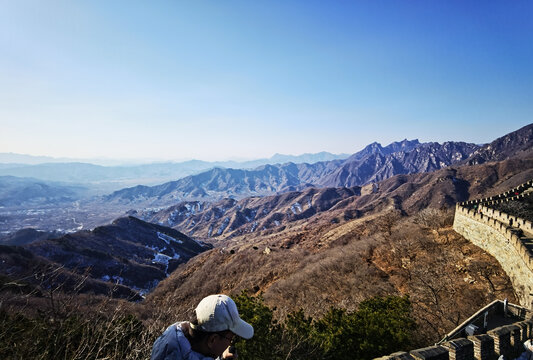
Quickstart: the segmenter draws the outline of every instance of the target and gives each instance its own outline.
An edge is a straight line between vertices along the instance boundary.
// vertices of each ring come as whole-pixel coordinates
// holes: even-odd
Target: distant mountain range
[[[429,207],[434,209],[451,208],[457,203],[485,193],[496,184],[501,183],[500,189],[508,188],[527,181],[533,177],[533,159],[515,158],[501,162],[484,164],[476,167],[462,165],[453,166],[431,172],[395,176],[382,181],[364,186],[315,188],[262,197],[248,197],[240,200],[226,199],[216,202],[184,202],[160,211],[145,211],[134,214],[146,221],[157,223],[177,229],[197,238],[230,238],[243,235],[252,237],[263,236],[282,231],[291,224],[304,223],[315,223],[320,219],[327,219],[327,222],[344,222],[387,209],[394,209],[406,214],[414,214]]]
[[[325,151],[317,153],[306,153],[299,155],[289,155],[276,153],[272,157],[253,160],[241,161],[230,161],[208,162],[199,160],[177,161],[141,161],[106,159],[85,159],[63,158],[58,158],[47,156],[37,156],[14,153],[0,153],[0,168],[5,167],[13,167],[13,165],[32,165],[56,163],[79,163],[97,165],[108,167],[133,167],[154,164],[172,164],[195,163],[207,163],[213,166],[232,167],[255,167],[269,163],[297,162],[295,163],[306,162],[311,163],[321,161],[346,158],[350,156],[349,154],[334,154]]]
[[[243,244],[254,238],[268,239],[279,248],[287,249],[299,242],[303,232],[313,229],[323,231],[337,224],[348,224],[353,220],[388,212],[411,215],[428,208],[449,209],[456,203],[490,191],[513,187],[533,178],[533,124],[481,146],[459,142],[421,143],[416,140],[396,142],[384,147],[375,143],[344,160],[332,160],[309,164],[286,163],[275,165],[264,165],[251,170],[218,168],[154,187],[140,186],[121,190],[91,203],[91,212],[107,210],[116,202],[140,209],[127,211],[130,216],[118,218],[112,224],[98,227],[90,231],[79,231],[65,235],[26,230],[5,236],[0,243],[0,273],[9,279],[28,278],[29,267],[49,274],[51,269],[61,269],[61,275],[56,282],[78,291],[140,299],[139,294],[147,293],[181,264],[213,247],[203,242],[192,240],[189,236],[224,245],[237,238]],[[50,188],[49,201],[63,201],[58,189]],[[160,209],[147,209],[146,204],[157,205]],[[83,287],[75,285],[88,275]],[[24,194],[33,194],[31,185]],[[275,237],[285,231],[287,237]],[[179,201],[188,197],[195,201]]]
[[[56,204],[69,203],[75,201],[86,194],[87,188],[82,186],[78,186],[55,182],[50,182],[29,178],[22,178],[11,176],[0,176],[0,207],[37,206],[47,204]]]
[[[443,144],[433,143],[420,144],[418,140],[406,140],[383,147],[375,142],[345,160],[334,160],[308,164],[298,164],[290,163],[262,166],[252,170],[216,168],[197,175],[189,176],[179,180],[152,187],[140,186],[119,190],[105,197],[105,201],[138,203],[147,204],[151,206],[172,204],[184,200],[195,200],[220,199],[228,197],[239,199],[250,196],[264,196],[282,192],[300,190],[310,187],[345,187],[360,186],[385,179],[395,175],[432,171],[454,164],[469,157],[479,146],[472,144],[447,142]]]
[[[312,164],[300,164],[288,163],[262,166],[251,170],[218,168],[153,187],[141,186],[119,190],[105,197],[106,202],[140,204],[146,206],[161,206],[174,204],[180,201],[198,201],[231,198],[239,199],[251,196],[266,196],[282,192],[302,190],[309,187],[353,187],[381,181],[400,174],[409,174],[435,171],[456,164],[468,163],[470,164],[501,160],[533,148],[533,123],[483,146],[461,142],[429,143],[421,143],[417,140],[396,142],[384,147],[377,143],[370,144],[362,150],[345,160],[337,160],[325,161]]]
[[[384,147],[377,143],[373,143],[345,159],[336,159],[311,163],[293,163],[269,164],[249,169],[214,168],[155,186],[140,185],[124,188],[100,197],[89,197],[93,185],[73,186],[70,182],[52,183],[41,180],[6,177],[0,177],[0,223],[3,233],[23,228],[8,225],[26,215],[23,227],[34,226],[40,229],[54,230],[53,223],[61,220],[56,216],[43,216],[9,212],[12,207],[27,208],[45,206],[49,215],[52,206],[61,206],[64,214],[70,214],[72,221],[62,223],[57,227],[68,231],[100,225],[132,209],[139,211],[148,208],[162,209],[184,202],[216,202],[226,198],[238,200],[248,197],[267,196],[294,191],[302,191],[311,187],[319,188],[358,187],[381,181],[400,174],[431,172],[453,165],[478,163],[496,161],[530,151],[533,147],[533,123],[483,146],[461,142],[421,143],[417,140],[403,140]],[[64,176],[70,181],[75,181],[67,175],[79,165],[80,172],[77,176],[85,176],[87,182],[97,182],[106,176],[113,178],[107,171],[113,168],[84,164],[43,164],[30,167],[20,167],[20,171],[32,168],[40,168],[42,174],[59,177]],[[166,176],[172,173],[171,164],[152,164],[147,172],[153,174],[157,171],[164,171]],[[208,165],[192,161],[175,165],[188,166],[190,171]],[[142,167],[137,167],[131,178],[143,178]],[[334,156],[326,153],[307,155],[313,159]],[[273,160],[288,160],[283,155],[276,155]],[[299,159],[311,160],[302,155]]]
[[[33,157],[25,155],[0,153],[0,176],[12,176],[37,179],[43,181],[47,181],[90,185],[96,191],[102,193],[109,192],[132,185],[143,184],[149,185],[160,184],[170,180],[174,180],[217,167],[238,169],[253,168],[263,165],[289,162],[298,163],[313,163],[347,158],[349,154],[333,154],[326,152],[321,152],[314,154],[305,154],[297,156],[277,154],[270,158],[243,162],[230,161],[222,162],[209,162],[197,160],[193,160],[182,162],[166,162],[129,166],[104,166],[80,162],[67,162],[63,159],[57,159],[45,157]],[[22,163],[13,162],[17,160]]]
[[[193,236],[205,238],[268,231],[294,221],[310,218],[321,212],[350,207],[359,210],[345,212],[342,216],[345,220],[359,216],[362,212],[381,207],[374,194],[380,193],[379,198],[397,199],[399,205],[394,205],[408,212],[417,211],[438,201],[437,207],[451,207],[455,202],[467,200],[470,195],[480,191],[471,183],[478,174],[471,174],[471,168],[467,166],[460,172],[446,164],[468,165],[483,154],[483,163],[500,160],[504,158],[533,155],[533,125],[530,125],[481,147],[473,144],[447,142],[441,145],[437,143],[421,144],[417,141],[404,141],[384,147],[376,143],[370,144],[361,152],[353,155],[328,174],[326,163],[320,163],[321,167],[312,174],[326,174],[313,179],[319,187],[307,187],[307,183],[298,183],[298,179],[310,180],[309,176],[305,177],[299,174],[308,174],[296,165],[269,169],[268,175],[284,173],[283,181],[269,181],[271,186],[279,185],[278,192],[285,190],[285,194],[260,197],[246,197],[242,200],[224,199],[217,202],[199,201],[183,202],[158,212],[148,211],[137,214],[143,219],[179,229]],[[258,182],[259,176],[254,172],[236,174],[231,172],[210,173],[209,182],[200,178],[196,186],[202,186],[208,191],[230,185],[234,192],[239,180],[246,179],[247,191],[254,190],[248,185],[263,185],[269,180],[264,168],[254,170],[262,176]],[[428,185],[416,190],[417,186],[410,184],[410,190],[396,191],[406,180],[395,175],[420,173],[419,179]],[[500,174],[491,176],[497,179],[527,170],[530,165],[517,165],[513,161],[507,170],[496,170]],[[153,194],[162,198],[174,193],[168,191],[175,186],[184,184],[179,182],[167,184],[166,193],[160,191]],[[189,184],[199,177],[189,177]],[[293,168],[293,173],[281,171]],[[225,183],[213,180],[221,177]],[[488,152],[496,147],[498,152]],[[182,187],[183,193],[190,188]],[[150,190],[161,190],[157,187]]]

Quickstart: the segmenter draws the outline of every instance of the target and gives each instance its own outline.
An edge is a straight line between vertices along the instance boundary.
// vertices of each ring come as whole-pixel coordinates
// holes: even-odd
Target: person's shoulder
[[[169,328],[176,328],[174,329],[178,330],[182,331],[182,326],[188,322],[182,321],[178,321],[180,322],[177,322],[169,326]]]
[[[157,338],[153,346],[151,357],[151,360],[163,360],[172,358],[179,359],[178,355],[180,352],[180,346],[178,338],[178,332],[181,332],[181,327],[179,322],[171,325],[167,327],[165,331]]]
[[[168,334],[170,333],[183,332],[182,325],[185,323],[183,322],[177,322],[168,326],[164,331],[162,335]]]

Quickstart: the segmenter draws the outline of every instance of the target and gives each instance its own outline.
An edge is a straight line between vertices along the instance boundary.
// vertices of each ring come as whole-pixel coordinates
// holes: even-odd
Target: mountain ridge
[[[309,153],[298,155],[292,155],[276,154],[270,158],[245,161],[216,161],[212,162],[199,160],[191,160],[180,162],[162,162],[134,165],[103,165],[69,159],[55,159],[56,161],[31,163],[31,164],[3,162],[16,155],[33,158],[27,155],[0,153],[0,176],[10,176],[34,178],[44,181],[54,181],[69,182],[77,184],[91,184],[101,192],[107,192],[117,190],[134,184],[154,185],[178,179],[217,167],[243,169],[254,168],[262,165],[288,162],[301,163],[312,163],[347,158],[349,154],[334,154],[324,151],[313,154]],[[36,157],[36,159],[54,160],[54,158],[44,157]]]
[[[436,170],[457,162],[457,155],[462,161],[478,146],[473,144],[449,142],[443,144],[433,143],[421,144],[416,140],[411,141],[406,140],[383,147],[375,142],[346,160],[335,160],[310,164],[299,164],[287,163],[279,165],[266,165],[250,170],[223,169],[217,168],[195,175],[154,187],[146,188],[139,187],[122,189],[106,196],[105,201],[129,202],[148,201],[152,198],[152,204],[169,204],[177,200],[201,200],[209,197],[216,200],[226,197],[241,198],[248,196],[264,196],[282,192],[300,190],[306,187],[314,187],[361,186],[373,181],[381,180],[397,174]],[[425,149],[426,151],[415,153],[415,149]],[[352,176],[351,180],[347,182],[346,176]]]
[[[176,215],[174,226],[201,236],[214,224],[210,241],[217,247],[193,259],[164,280],[146,299],[149,307],[161,307],[180,302],[185,310],[207,294],[217,292],[236,294],[243,290],[262,297],[269,306],[275,306],[281,317],[300,308],[306,316],[319,316],[332,306],[339,306],[351,312],[362,301],[372,296],[409,295],[413,302],[413,312],[427,343],[435,342],[478,308],[498,297],[514,295],[508,278],[497,261],[452,230],[453,210],[457,202],[501,193],[533,178],[533,156],[518,155],[506,160],[475,165],[459,164],[431,172],[412,174],[401,174],[379,182],[356,188],[308,189],[260,198],[226,199],[215,205],[186,203],[164,212],[152,214],[152,221],[163,221],[174,211]],[[330,203],[318,212],[319,201],[313,197],[320,193]],[[213,268],[219,269],[219,277],[212,280],[209,276]],[[268,220],[272,223],[271,227],[259,229]],[[310,197],[312,208],[304,205]],[[261,223],[250,231],[254,221]],[[214,233],[224,225],[219,235]]]
[[[522,154],[526,155],[532,151],[533,147],[533,124],[529,124],[515,131],[498,138],[490,143],[482,146],[474,152],[470,158],[465,161],[465,163],[472,165],[493,161],[500,161],[511,156]]]
[[[141,212],[137,215],[144,220],[175,228],[192,236],[206,239],[229,238],[246,234],[254,236],[281,231],[288,225],[302,220],[310,221],[324,212],[336,212],[331,221],[342,222],[347,221],[391,207],[407,214],[413,214],[429,206],[436,209],[453,207],[457,203],[487,192],[489,187],[494,187],[494,183],[475,181],[480,176],[486,176],[490,179],[500,179],[506,176],[513,180],[513,174],[521,174],[513,183],[519,184],[526,181],[528,176],[533,176],[533,164],[531,159],[514,158],[493,164],[484,164],[483,169],[454,166],[427,173],[397,175],[388,179],[361,187],[341,187],[311,188],[275,195],[260,197],[250,197],[239,200],[231,199],[224,199],[217,202],[198,201],[184,202],[156,212],[151,211]]]
[[[90,231],[86,230],[68,234],[55,238],[32,242],[22,247],[35,255],[61,265],[73,272],[86,272],[93,280],[118,283],[142,294],[148,292],[170,273],[180,264],[186,262],[196,255],[213,247],[194,240],[174,229],[146,222],[131,216],[117,219],[108,225],[98,227]]]

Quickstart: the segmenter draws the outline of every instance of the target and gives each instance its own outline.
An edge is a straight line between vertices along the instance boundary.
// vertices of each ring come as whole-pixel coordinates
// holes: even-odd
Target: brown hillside
[[[374,295],[409,294],[414,305],[414,315],[421,329],[420,344],[426,345],[438,340],[478,308],[497,298],[515,299],[509,280],[496,260],[473,245],[452,230],[453,208],[456,202],[498,193],[513,187],[533,177],[533,159],[526,157],[493,163],[444,169],[431,173],[397,176],[372,186],[364,187],[350,195],[339,198],[337,189],[323,189],[316,193],[333,202],[325,211],[318,211],[305,218],[281,219],[280,225],[260,231],[239,233],[238,228],[223,236],[210,239],[219,247],[193,259],[179,268],[158,286],[145,302],[149,307],[158,309],[173,308],[168,320],[184,316],[203,295],[217,292],[234,293],[245,290],[255,293],[263,293],[268,305],[276,307],[278,317],[301,308],[311,316],[320,315],[332,305],[354,310],[361,301]],[[251,202],[278,212],[310,192],[295,192],[276,197],[248,199],[250,203],[236,202],[232,206],[243,212]]]
[[[255,293],[263,292],[268,305],[276,307],[279,316],[301,308],[309,315],[320,315],[331,306],[338,306],[352,310],[363,300],[375,295],[396,294],[409,294],[413,302],[416,319],[428,337],[420,340],[429,343],[435,341],[471,314],[472,310],[496,298],[506,297],[515,300],[509,281],[495,260],[457,234],[448,226],[429,228],[425,224],[439,223],[447,213],[439,211],[423,213],[419,216],[405,218],[395,209],[335,226],[324,227],[317,224],[316,228],[297,231],[286,230],[279,234],[221,249],[215,249],[199,256],[180,268],[161,284],[146,300],[147,307],[164,309],[170,307],[176,311],[175,317],[184,316],[203,295],[220,292],[233,293],[245,289]]]
[[[232,244],[242,239],[259,238],[282,232],[287,228],[302,227],[307,228],[310,224],[321,223],[329,227],[331,222],[339,224],[360,217],[393,208],[411,216],[428,207],[438,209],[455,207],[455,203],[498,193],[524,182],[533,177],[533,156],[471,166],[452,167],[429,173],[399,175],[378,183],[363,187],[343,188],[327,188],[321,189],[311,188],[298,192],[292,192],[274,196],[247,198],[239,201],[228,199],[212,204],[196,202],[183,203],[154,214],[147,214],[144,219],[171,227],[200,239],[223,245],[230,239]]]
[[[165,280],[147,300],[148,305],[164,309],[170,304],[184,304],[176,311],[185,313],[203,295],[214,292],[234,293],[244,289],[257,293],[262,292],[268,304],[277,308],[279,315],[302,308],[310,315],[319,315],[331,306],[340,306],[353,310],[363,299],[379,294],[410,294],[417,321],[427,335],[420,341],[433,342],[471,314],[473,310],[496,298],[515,298],[508,279],[496,261],[450,229],[453,214],[449,209],[458,201],[490,194],[518,185],[531,175],[532,159],[512,159],[504,162],[440,170],[433,173],[398,176],[379,183],[372,189],[362,189],[361,193],[339,201],[326,212],[319,212],[306,219],[295,220],[271,231],[223,238],[217,242],[222,246],[192,260]],[[356,218],[344,216],[348,213],[357,214]]]

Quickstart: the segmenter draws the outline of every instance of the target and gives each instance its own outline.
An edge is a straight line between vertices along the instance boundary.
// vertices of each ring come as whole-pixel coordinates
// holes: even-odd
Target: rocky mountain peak
[[[481,164],[492,161],[500,161],[518,154],[523,153],[531,152],[533,148],[533,124],[530,124],[499,138],[490,143],[483,146],[476,150],[466,162],[471,165],[476,164]]]

